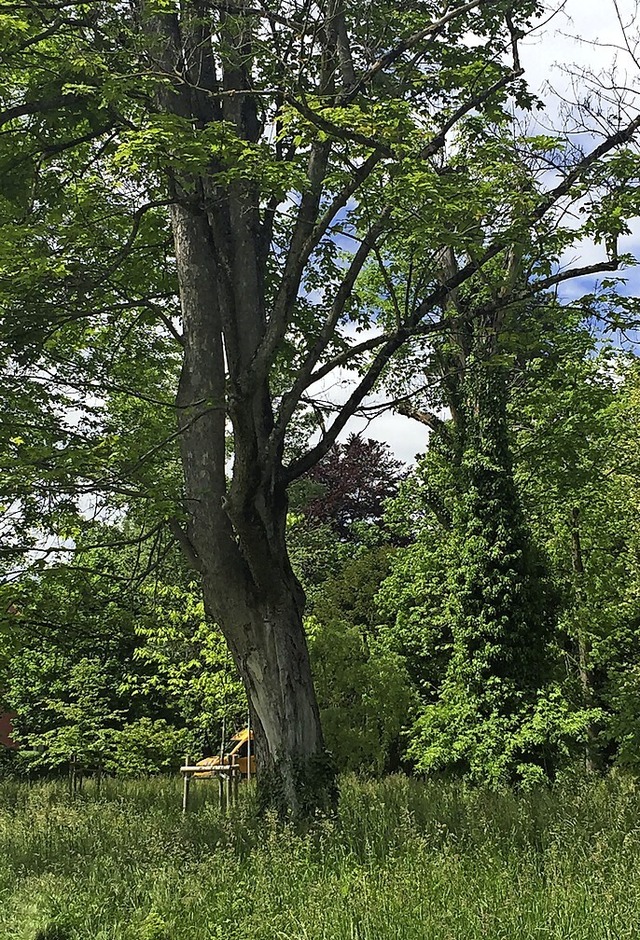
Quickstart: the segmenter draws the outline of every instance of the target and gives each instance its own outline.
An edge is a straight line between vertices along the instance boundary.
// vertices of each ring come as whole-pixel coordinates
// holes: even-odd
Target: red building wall
[[[4,713],[0,715],[0,745],[9,748],[14,748],[18,746],[13,740],[11,736],[12,728],[12,721],[13,713]]]

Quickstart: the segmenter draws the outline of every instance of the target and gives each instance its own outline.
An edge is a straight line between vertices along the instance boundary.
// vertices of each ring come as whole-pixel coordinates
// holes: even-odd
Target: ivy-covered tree
[[[414,542],[398,553],[377,600],[391,621],[395,648],[404,652],[424,706],[412,755],[423,769],[449,768],[496,780],[536,775],[536,766],[548,774],[582,750],[590,770],[615,757],[621,675],[637,657],[636,564],[637,521],[634,509],[636,426],[629,409],[633,395],[635,367],[620,351],[606,346],[602,332],[614,314],[605,284],[604,294],[575,306],[543,305],[518,329],[504,333],[500,353],[478,365],[468,358],[454,379],[457,398],[449,419],[423,410],[416,414],[432,424],[427,453],[390,512],[388,521]],[[497,392],[482,395],[483,407],[462,385],[476,367],[484,381],[497,381]],[[463,419],[469,398],[474,403],[470,419]],[[486,411],[500,394],[501,408]]]
[[[450,656],[436,702],[426,708],[420,722],[424,752],[419,761],[424,768],[458,767],[478,778],[508,779],[511,773],[526,773],[526,763],[545,762],[544,748],[538,749],[527,732],[550,674],[549,645],[554,619],[554,602],[529,529],[526,525],[514,479],[507,418],[506,383],[502,365],[476,359],[480,350],[467,361],[460,407],[465,409],[459,465],[454,469],[455,489],[448,542],[447,605],[444,615],[450,637]]]

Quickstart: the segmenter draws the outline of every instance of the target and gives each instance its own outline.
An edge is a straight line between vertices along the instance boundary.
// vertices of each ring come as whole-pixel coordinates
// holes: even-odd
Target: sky
[[[564,69],[568,67],[588,68],[597,73],[610,70],[615,63],[619,79],[628,85],[635,81],[640,100],[640,71],[624,47],[624,41],[613,0],[558,0],[556,6],[561,8],[551,21],[537,29],[522,44],[521,59],[530,86],[548,105],[540,117],[544,123],[557,122],[558,100],[554,93],[571,98],[575,93],[571,88],[571,78]],[[401,460],[412,464],[416,455],[424,451],[428,429],[414,421],[389,412],[368,423],[360,419],[352,419],[344,433],[361,432],[367,437],[386,442]],[[566,260],[586,264],[602,258],[603,248],[587,243],[581,246],[579,259],[575,247]],[[635,221],[632,234],[620,240],[619,251],[630,253],[640,259],[640,220]],[[636,0],[618,0],[618,6],[624,23],[633,24],[636,11]],[[640,293],[640,268],[626,272],[627,283],[622,289],[631,294]],[[575,295],[589,291],[591,284],[587,282],[565,287]],[[627,34],[630,41],[640,28],[640,18]],[[640,60],[640,44],[636,56]]]

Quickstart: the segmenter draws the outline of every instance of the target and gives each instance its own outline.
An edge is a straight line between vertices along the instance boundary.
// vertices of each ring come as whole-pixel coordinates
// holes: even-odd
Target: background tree
[[[352,433],[344,444],[336,443],[332,448],[309,472],[306,479],[318,486],[319,492],[311,494],[304,508],[305,516],[312,523],[330,522],[340,538],[346,539],[354,538],[354,523],[381,524],[385,501],[396,494],[402,464],[394,458],[387,445],[370,439],[366,440]]]
[[[618,348],[604,343],[601,338],[586,347],[581,336],[550,369],[549,382],[538,381],[529,389],[530,400],[518,411],[516,442],[518,452],[520,488],[540,543],[544,545],[564,601],[559,622],[559,641],[571,681],[570,696],[574,706],[591,709],[593,717],[586,729],[584,754],[587,770],[597,770],[617,758],[630,760],[620,748],[620,735],[625,722],[615,713],[625,708],[623,688],[632,689],[624,677],[632,675],[638,654],[637,563],[638,516],[636,503],[637,479],[637,424],[635,406],[638,361]]]
[[[15,603],[2,627],[10,629],[14,642],[3,676],[4,698],[16,712],[15,732],[22,745],[18,760],[23,769],[66,767],[72,756],[90,768],[131,775],[172,768],[187,751],[216,753],[223,738],[246,721],[246,701],[234,666],[219,630],[207,621],[198,595],[186,578],[182,584],[175,576],[185,569],[180,565],[154,573],[154,580],[135,578],[136,556],[132,548],[124,559],[122,550],[96,549],[75,556],[73,564],[55,564],[38,574],[25,574],[14,590]]]

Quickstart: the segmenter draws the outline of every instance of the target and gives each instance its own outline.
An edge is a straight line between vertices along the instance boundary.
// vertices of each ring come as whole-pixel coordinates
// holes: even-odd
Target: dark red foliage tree
[[[381,523],[385,500],[395,495],[402,476],[402,463],[394,458],[387,444],[351,434],[345,443],[336,443],[321,461],[309,472],[307,479],[318,485],[319,490],[305,507],[305,514],[311,522],[332,524],[341,539],[348,540],[354,537],[352,526],[355,522]]]

